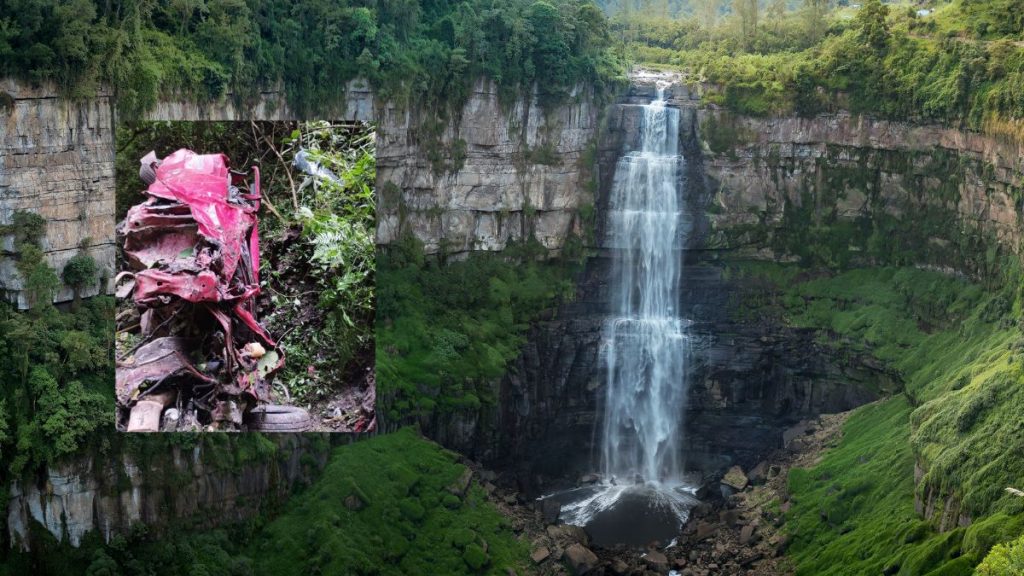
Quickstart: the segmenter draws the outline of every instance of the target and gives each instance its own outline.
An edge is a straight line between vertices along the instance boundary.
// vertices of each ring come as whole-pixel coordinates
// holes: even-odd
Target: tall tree
[[[787,9],[787,0],[769,0],[767,7],[766,14],[767,20],[771,22],[775,30],[778,31]]]
[[[804,15],[807,34],[810,39],[815,41],[821,38],[824,32],[825,26],[825,20],[830,4],[830,0],[804,0]]]
[[[706,29],[712,29],[717,23],[722,4],[722,0],[694,0],[695,13],[697,17],[699,24]]]
[[[759,0],[735,0],[734,7],[740,20],[742,37],[745,47],[750,48],[753,44],[756,37],[760,14],[759,13]]]
[[[878,53],[884,52],[888,46],[889,28],[886,20],[889,12],[888,6],[883,5],[880,0],[865,0],[856,17],[856,23],[862,42],[873,49]]]

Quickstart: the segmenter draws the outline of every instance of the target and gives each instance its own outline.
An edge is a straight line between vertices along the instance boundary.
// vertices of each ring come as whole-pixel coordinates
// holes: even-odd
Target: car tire
[[[272,405],[262,405],[250,411],[246,418],[246,422],[249,430],[267,432],[302,432],[308,430],[312,425],[312,420],[308,411],[302,408],[294,406]]]

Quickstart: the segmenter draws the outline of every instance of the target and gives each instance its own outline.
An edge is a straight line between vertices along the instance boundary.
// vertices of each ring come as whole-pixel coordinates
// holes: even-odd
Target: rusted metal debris
[[[126,324],[137,321],[138,342],[117,360],[116,390],[119,409],[118,427],[130,431],[145,431],[195,429],[243,430],[259,428],[265,409],[259,410],[260,418],[247,418],[254,408],[269,404],[272,376],[284,366],[284,353],[258,320],[255,299],[260,292],[258,214],[261,199],[258,167],[247,173],[231,171],[224,154],[201,155],[182,148],[161,161],[152,153],[143,158],[139,176],[148,184],[145,201],[131,208],[119,227],[127,269],[118,276],[118,295],[134,300],[136,312],[120,319]]]

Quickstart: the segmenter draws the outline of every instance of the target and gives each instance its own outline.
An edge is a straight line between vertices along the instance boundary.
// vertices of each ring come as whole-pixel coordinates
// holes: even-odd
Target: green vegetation
[[[52,540],[31,554],[14,554],[0,569],[0,574],[26,573],[35,565],[42,573],[99,575],[146,574],[157,576],[184,574],[270,575],[345,574],[506,574],[507,567],[522,572],[528,561],[528,546],[514,538],[506,518],[487,501],[483,490],[473,482],[465,493],[452,489],[467,468],[457,462],[457,457],[408,429],[335,448],[327,468],[315,483],[290,500],[286,509],[277,506],[264,512],[279,512],[272,520],[268,514],[247,522],[205,531],[178,524],[162,528],[159,533],[142,525],[104,545],[99,534],[90,534],[79,549]],[[205,435],[201,441],[220,436],[230,451],[238,451],[236,437]]]
[[[84,248],[81,252],[72,257],[65,265],[61,274],[61,278],[64,284],[72,289],[74,293],[74,306],[80,306],[81,292],[86,289],[95,286],[98,276],[98,269],[95,261]]]
[[[457,456],[425,440],[408,428],[338,449],[319,483],[291,503],[289,511],[268,525],[252,544],[257,553],[256,574],[490,574],[506,575],[506,568],[523,570],[528,552],[526,545],[513,538],[506,518],[488,503],[482,489],[473,483],[464,495],[449,493],[466,468],[457,463]]]
[[[1024,534],[1024,500],[1004,491],[1024,478],[1024,467],[1019,456],[1024,450],[1017,409],[1021,402],[1022,360],[1019,350],[1024,334],[1015,319],[1021,317],[1017,273],[1009,268],[998,284],[984,286],[951,276],[913,268],[868,268],[836,273],[768,263],[735,262],[731,275],[744,278],[751,291],[738,299],[733,311],[741,318],[760,317],[819,332],[819,340],[844,354],[851,350],[874,355],[902,377],[903,394],[857,411],[847,424],[841,445],[829,451],[821,464],[808,470],[793,470],[789,481],[794,505],[788,520],[794,540],[790,550],[800,574],[879,573],[924,574],[941,569],[943,574],[968,574],[993,545]],[[922,502],[931,502],[924,519],[914,510],[914,490]],[[957,528],[960,513],[973,518],[971,527]],[[914,488],[914,464],[926,472]],[[935,531],[944,523],[948,533]]]
[[[617,14],[613,20],[612,33],[625,41],[633,58],[643,63],[681,69],[694,81],[711,84],[703,99],[745,114],[813,114],[841,109],[899,120],[933,122],[1019,136],[1024,112],[1024,90],[1024,26],[1019,15],[1022,7],[1018,1],[976,2],[962,0],[928,3],[934,11],[918,16],[919,5],[886,5],[877,0],[865,0],[860,8],[848,7],[827,14],[822,1],[808,0],[793,11],[788,3],[769,2],[764,13],[743,9],[746,3],[733,4],[733,10],[723,14],[720,1],[700,0],[693,11],[666,17],[650,10]],[[702,16],[700,5],[712,5],[711,16]]]
[[[61,313],[52,304],[54,292],[61,285],[56,273],[46,262],[39,244],[46,222],[35,213],[15,212],[10,225],[0,232],[14,236],[16,266],[30,309],[22,314],[6,303],[0,303],[0,404],[0,449],[5,465],[0,472],[0,481],[33,469],[41,464],[75,452],[86,444],[89,435],[105,423],[112,424],[110,406],[113,401],[113,303],[111,298],[95,298],[73,313]],[[81,265],[71,279],[84,283],[96,280],[94,266],[90,274],[87,266]]]
[[[994,547],[987,557],[977,568],[976,574],[980,576],[1009,576],[1024,573],[1024,536],[1011,543],[1001,544]]]
[[[496,380],[504,374],[507,364],[518,355],[528,325],[538,314],[573,296],[572,265],[561,260],[537,261],[538,247],[529,245],[508,248],[500,254],[475,253],[464,260],[447,263],[424,256],[422,247],[413,237],[406,237],[401,244],[384,248],[378,260],[379,291],[377,333],[377,368],[380,404],[392,421],[405,421],[420,416],[464,410],[472,412],[496,402]]]
[[[267,283],[274,311],[268,323],[275,332],[288,335],[283,341],[289,364],[281,376],[288,394],[304,402],[329,396],[341,385],[363,385],[374,360],[376,280],[375,275],[375,135],[368,124],[299,123],[283,140],[278,154],[290,163],[300,150],[306,150],[306,159],[337,175],[337,181],[326,179],[303,180],[304,175],[296,172],[287,190],[275,164],[273,173],[276,177],[268,193],[276,192],[277,206],[291,204],[295,211],[293,217],[266,218],[265,237],[270,239],[261,272]]]
[[[231,91],[240,103],[256,98],[260,90],[283,86],[292,109],[303,115],[333,111],[344,101],[344,85],[351,79],[364,78],[385,98],[401,101],[460,101],[478,76],[488,76],[510,91],[530,87],[538,78],[541,101],[562,99],[574,85],[583,81],[599,87],[619,76],[619,66],[607,51],[607,24],[599,9],[585,0],[457,0],[425,3],[413,1],[335,0],[257,2],[249,0],[153,3],[130,0],[123,2],[2,0],[0,13],[7,15],[0,40],[0,75],[55,83],[70,97],[89,97],[103,85],[112,88],[122,112],[132,114],[147,110],[161,97],[175,94],[202,101],[219,98]]]

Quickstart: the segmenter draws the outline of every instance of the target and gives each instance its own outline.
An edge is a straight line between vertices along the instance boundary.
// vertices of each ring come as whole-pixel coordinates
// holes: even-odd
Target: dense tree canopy
[[[1015,0],[976,2],[961,0],[938,3],[927,10],[877,0],[833,4],[820,0],[760,3],[758,10],[741,2],[722,3],[715,0],[696,0],[681,7],[674,18],[655,17],[659,0],[622,0],[611,19],[611,34],[626,42],[629,56],[640,63],[677,68],[708,88],[703,95],[710,102],[747,114],[813,114],[841,110],[900,120],[934,122],[1020,137],[1024,132],[1024,23],[1011,12],[1024,13],[1024,3]]]
[[[431,97],[457,99],[477,76],[486,75],[511,90],[530,86],[541,77],[540,95],[547,99],[562,97],[576,83],[586,80],[599,84],[615,76],[617,68],[607,52],[607,24],[599,9],[587,0],[343,0],[271,0],[175,0],[167,3],[148,0],[0,0],[0,74],[36,82],[53,81],[71,96],[89,96],[105,83],[116,92],[122,112],[137,112],[151,106],[160,94],[175,93],[202,99],[232,93],[241,100],[255,96],[260,89],[284,84],[290,103],[300,112],[326,111],[340,101],[346,81],[362,76],[386,96],[396,99]]]

